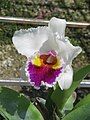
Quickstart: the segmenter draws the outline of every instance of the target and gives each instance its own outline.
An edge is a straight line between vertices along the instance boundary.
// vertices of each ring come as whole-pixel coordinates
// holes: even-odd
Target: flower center
[[[41,54],[40,59],[43,60],[43,63],[49,65],[55,65],[57,63],[57,59],[56,56],[50,55],[42,55]]]
[[[57,69],[62,67],[62,63],[61,59],[56,55],[58,54],[55,54],[50,51],[51,52],[49,52],[46,54],[40,54],[42,55],[39,54],[35,55],[35,56],[32,60],[32,64],[38,67],[45,66],[52,67],[50,68]]]
[[[60,75],[58,74],[62,73],[63,66],[62,65],[62,61],[56,53],[55,55],[55,53],[51,51],[45,54],[37,54],[31,59],[33,60],[28,61],[27,64],[26,70],[28,78],[29,78],[29,81],[31,84],[33,86],[37,89],[39,89],[43,82],[44,86],[46,83],[46,86],[53,86],[56,82],[56,78]]]

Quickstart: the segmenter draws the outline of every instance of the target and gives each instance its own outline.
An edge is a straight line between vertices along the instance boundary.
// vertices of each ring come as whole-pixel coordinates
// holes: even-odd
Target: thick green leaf
[[[90,94],[87,96],[78,103],[73,111],[66,115],[62,120],[71,120],[69,119],[74,120],[90,120]]]
[[[42,116],[35,106],[31,103],[30,102],[27,98],[15,91],[5,87],[0,87],[0,114],[4,116],[3,117],[7,116],[5,117],[8,118],[10,120],[35,120],[37,117],[37,120],[43,120],[43,117]]]
[[[90,94],[89,94],[86,96],[78,103],[77,104],[74,108],[74,110],[67,115],[65,116],[63,120],[70,120],[68,119],[75,120],[79,120],[79,118],[82,120],[90,120]],[[84,112],[84,110],[85,110],[85,111]]]
[[[82,106],[83,105],[87,103],[90,103],[90,94],[89,94],[82,99],[80,100],[82,101],[78,102],[74,108],[75,109]]]
[[[79,85],[82,80],[83,78],[84,80],[84,78],[90,71],[90,65],[88,65],[84,67],[77,71],[74,75],[74,79],[71,87],[67,90],[61,90],[59,87],[59,85],[53,93],[52,93],[51,97],[54,103],[57,105],[58,109],[62,110],[65,104],[71,95],[74,91]]]
[[[90,103],[85,105],[84,105],[80,107],[79,107],[71,112],[62,119],[63,120],[90,120]]]

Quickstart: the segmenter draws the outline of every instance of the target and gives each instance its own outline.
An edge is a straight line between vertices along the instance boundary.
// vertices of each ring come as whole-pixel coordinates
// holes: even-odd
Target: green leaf
[[[78,108],[71,112],[62,119],[63,120],[90,120],[90,103],[88,104],[81,106],[83,107],[78,107]]]
[[[63,111],[70,110],[74,109],[73,108],[73,104],[76,98],[76,93],[73,93],[69,98],[65,104],[63,108]]]
[[[87,96],[78,103],[73,111],[66,115],[62,120],[71,120],[69,119],[74,120],[90,120],[90,94]]]
[[[43,118],[41,114],[35,106],[23,95],[18,93],[18,92],[15,91],[5,87],[0,87],[0,114],[9,119],[10,120],[30,120],[28,119],[33,120],[35,120],[37,117],[37,120],[43,120]]]
[[[88,65],[84,67],[79,70],[74,74],[74,78],[73,82],[71,86],[68,90],[61,90],[59,87],[59,85],[53,93],[52,93],[51,97],[54,103],[57,105],[58,109],[62,110],[65,104],[71,95],[74,91],[79,85],[82,80],[83,78],[84,80],[84,78],[90,71],[90,65]]]
[[[88,95],[84,97],[84,98],[79,101],[81,102],[78,102],[74,108],[75,109],[82,106],[83,105],[87,103],[90,103],[90,94],[88,94]]]
[[[0,115],[3,116],[4,120],[8,120],[8,119],[4,114],[3,112],[0,112]],[[0,119],[1,120],[1,117]]]

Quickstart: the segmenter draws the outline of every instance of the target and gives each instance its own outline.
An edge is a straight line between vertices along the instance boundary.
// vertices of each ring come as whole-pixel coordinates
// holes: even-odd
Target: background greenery
[[[89,0],[0,0],[0,16],[11,16],[16,17],[35,18],[48,20],[52,17],[54,16],[60,18],[64,18],[68,21],[81,22],[89,22],[90,18],[89,12]],[[21,77],[20,76],[20,72],[19,71],[23,64],[25,63],[26,59],[25,57],[18,54],[12,43],[12,37],[15,31],[20,29],[23,28],[25,29],[33,26],[28,25],[16,24],[4,23],[0,23],[0,77],[5,78]],[[76,28],[67,28],[66,31],[66,35],[70,37],[71,42],[75,45],[79,45],[83,48],[83,52],[74,60],[73,65],[75,70],[85,65],[89,64],[90,51],[90,47],[89,36],[90,35],[89,28],[78,29]]]

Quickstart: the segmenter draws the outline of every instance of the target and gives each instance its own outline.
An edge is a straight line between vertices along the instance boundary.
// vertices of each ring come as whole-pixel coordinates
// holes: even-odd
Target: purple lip
[[[33,62],[29,61],[27,64],[27,66],[26,70],[30,84],[36,88],[39,89],[42,83],[42,82],[47,84],[51,86],[54,84],[55,84],[56,80],[56,77],[58,77],[62,70],[62,68],[56,69],[56,70],[47,65],[44,65],[39,67],[31,63]]]

